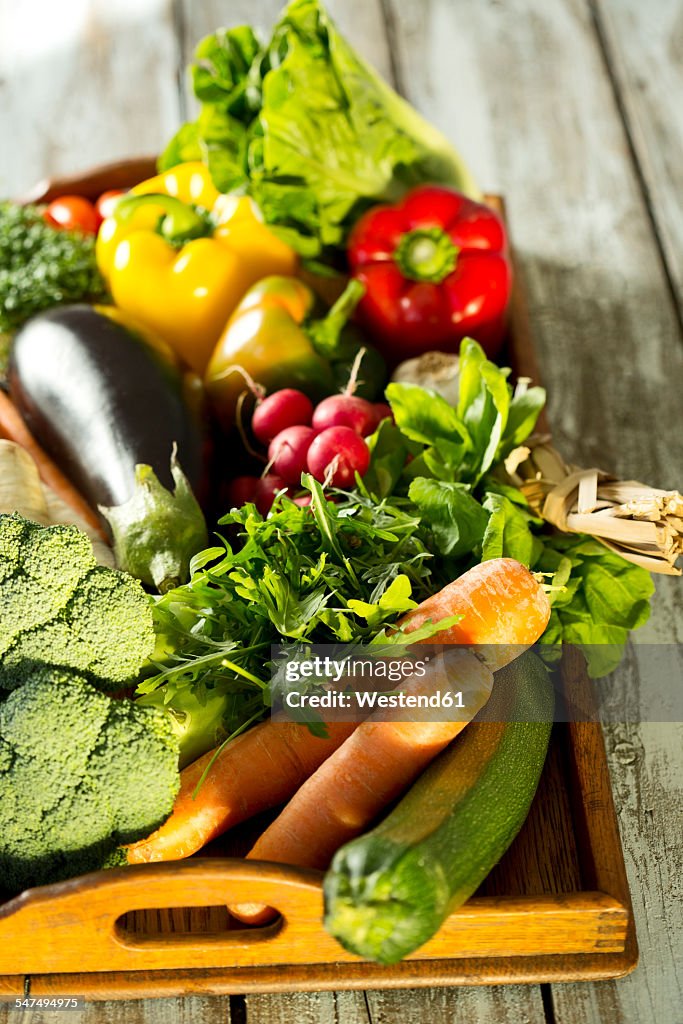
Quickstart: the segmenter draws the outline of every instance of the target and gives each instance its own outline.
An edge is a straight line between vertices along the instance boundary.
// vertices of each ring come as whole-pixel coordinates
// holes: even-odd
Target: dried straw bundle
[[[655,573],[682,575],[674,563],[683,552],[683,496],[677,491],[658,490],[635,481],[621,481],[598,469],[584,469],[566,464],[549,442],[549,436],[534,436],[508,456],[505,465],[510,481],[522,490],[533,511],[562,531],[584,533],[594,537],[625,558]]]

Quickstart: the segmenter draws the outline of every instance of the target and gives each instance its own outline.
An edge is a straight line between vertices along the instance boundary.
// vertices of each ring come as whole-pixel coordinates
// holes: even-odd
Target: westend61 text
[[[305,694],[291,691],[285,695],[284,702],[289,709],[314,708],[335,708],[349,710],[354,708],[371,710],[375,709],[464,708],[462,691],[440,691],[430,694],[407,694],[403,692],[389,693],[373,691],[341,692],[337,691],[329,691],[323,694]]]

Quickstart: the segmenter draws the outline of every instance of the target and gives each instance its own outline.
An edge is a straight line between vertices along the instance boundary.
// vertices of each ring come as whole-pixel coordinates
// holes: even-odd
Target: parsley
[[[105,284],[98,270],[95,257],[95,236],[54,228],[44,221],[40,207],[3,202],[0,206],[0,332],[9,332],[17,329],[33,315],[47,308],[63,303],[103,299],[106,294]]]

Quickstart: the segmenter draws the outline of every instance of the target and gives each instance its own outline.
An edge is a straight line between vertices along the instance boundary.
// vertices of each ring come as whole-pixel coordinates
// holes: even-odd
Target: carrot
[[[403,618],[399,623],[407,634],[430,620],[437,622],[456,613],[464,615],[461,621],[422,642],[436,644],[459,644],[477,646],[477,652],[494,672],[508,664],[536,642],[545,629],[550,615],[550,608],[547,596],[532,574],[521,563],[509,558],[498,558],[481,563],[423,602]]]
[[[197,787],[216,750],[210,751],[181,771],[180,789],[170,818],[151,836],[127,847],[128,863],[181,859],[189,856],[231,827],[264,810],[286,801],[316,769],[350,734],[357,725],[352,722],[340,722],[327,725],[328,738],[315,737],[306,724],[268,720],[254,727],[228,744],[218,756],[197,792]]]
[[[7,394],[0,388],[0,438],[15,442],[28,452],[35,463],[41,480],[97,532],[99,536],[106,540],[99,518],[34,438],[27,427],[18,411]]]
[[[448,654],[448,688],[470,693],[462,717],[446,722],[400,721],[401,711],[376,713],[365,720],[334,754],[308,779],[252,848],[247,857],[325,870],[337,848],[361,833],[393,799],[400,795],[485,704],[493,684],[492,670],[504,666],[540,637],[551,614],[548,599],[529,571],[512,559],[499,559],[480,564],[420,606],[403,619],[403,626],[413,630],[428,618],[434,621],[463,611],[464,620],[433,637],[429,643],[484,644],[485,663],[467,648]],[[237,917],[250,924],[266,923],[274,913],[260,904],[243,904],[228,909]],[[412,678],[403,689],[410,693],[425,693],[431,688],[428,680]]]

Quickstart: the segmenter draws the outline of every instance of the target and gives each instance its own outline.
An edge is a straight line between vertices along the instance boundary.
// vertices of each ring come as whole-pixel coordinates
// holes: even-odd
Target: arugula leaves
[[[201,699],[208,689],[219,687],[233,695],[226,730],[236,730],[246,719],[264,714],[270,703],[270,646],[288,641],[306,643],[371,642],[404,613],[437,589],[432,580],[435,561],[426,545],[419,517],[406,500],[375,500],[361,494],[325,493],[312,477],[303,478],[312,496],[312,506],[303,508],[283,497],[265,520],[250,503],[227,514],[220,522],[227,532],[221,544],[201,553],[192,561],[190,582],[163,595],[153,605],[158,638],[155,673],[141,683],[137,692],[146,694],[164,686],[168,702],[181,689],[191,686]],[[436,631],[436,624],[427,628],[426,636]]]

